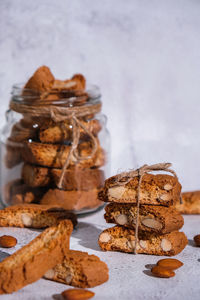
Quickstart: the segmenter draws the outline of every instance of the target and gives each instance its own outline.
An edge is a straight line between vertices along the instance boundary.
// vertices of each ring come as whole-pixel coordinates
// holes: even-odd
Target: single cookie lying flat
[[[69,285],[76,287],[85,288],[94,287],[103,283],[107,281],[109,277],[108,274],[108,269],[107,265],[103,262],[98,257],[94,255],[90,255],[86,252],[77,251],[73,250],[70,250],[67,255],[64,259],[62,263],[57,265],[52,269],[47,271],[44,276],[47,279],[60,282]]]
[[[200,191],[191,191],[193,192],[188,192],[182,193],[182,198],[183,202],[181,205],[178,201],[175,205],[176,210],[183,214],[200,214]]]
[[[140,204],[159,205],[169,206],[176,202],[180,199],[181,186],[177,178],[169,175],[160,174],[156,175],[150,174],[145,174],[143,177],[140,190]],[[126,203],[136,203],[137,197],[138,181],[138,177],[134,177],[129,183],[122,185],[118,185],[116,182],[116,176],[113,176],[105,181],[104,189],[99,193],[99,199],[103,201],[109,202]]]
[[[26,285],[36,281],[42,277],[47,271],[63,261],[64,257],[66,256],[69,249],[69,240],[73,227],[71,221],[65,220],[60,222],[57,226],[55,226],[48,228],[32,241],[27,245],[22,248],[10,256],[4,259],[0,264],[0,294],[11,293],[18,290]]]
[[[39,132],[39,138],[41,142],[46,143],[59,143],[65,141],[63,140],[67,140],[71,141],[72,139],[72,127],[71,123],[67,120],[62,122],[56,123],[52,121],[46,122],[40,127]],[[81,122],[86,128],[91,133],[96,136],[101,129],[101,125],[99,121],[96,119],[87,122],[85,121],[81,121]],[[84,131],[82,127],[80,127],[80,136],[81,140],[83,140],[88,137],[87,133]]]
[[[174,208],[170,207],[159,206],[149,205],[141,205],[139,212],[139,230],[150,232],[155,232],[161,234],[169,233],[172,231],[179,230],[184,225],[184,220],[180,213],[175,210]],[[129,227],[134,229],[136,225],[137,208],[136,204],[129,204],[111,203],[106,206],[105,211],[106,212],[104,216],[108,224],[109,223],[113,223],[124,226]]]
[[[187,238],[183,232],[174,231],[168,234],[163,235],[159,235],[152,233],[143,232],[139,232],[139,240],[137,246],[137,253],[155,255],[160,255],[171,256],[175,255],[179,253],[184,249],[188,242]],[[117,225],[117,226],[107,229],[102,232],[99,237],[99,244],[102,250],[109,251],[118,251],[130,253],[133,253],[135,248],[135,230],[131,229]]]
[[[83,169],[74,167],[66,170],[63,177],[62,186],[63,190],[89,190],[95,188],[102,188],[104,181],[104,171],[97,169]],[[62,169],[54,168],[50,168],[42,167],[25,163],[22,169],[22,177],[24,181],[28,186],[33,187],[39,187],[46,186],[52,182],[54,186],[58,186],[62,171]]]
[[[67,219],[71,220],[74,226],[78,225],[77,224],[77,220],[76,215],[65,210],[60,207],[51,207],[47,205],[29,204],[23,204],[19,205],[16,205],[8,207],[0,211],[0,227],[20,227],[39,228],[43,228],[53,226],[57,224],[60,220]]]
[[[67,210],[77,210],[94,208],[99,207],[102,203],[102,202],[98,200],[98,189],[94,189],[87,191],[68,191],[57,189],[49,189],[48,191],[43,197],[40,202],[41,204],[50,205],[58,205],[62,207]]]
[[[69,154],[71,146],[66,145],[50,144],[46,144],[35,142],[25,142],[24,145],[24,149],[22,154],[24,161],[33,164],[50,167],[59,168],[63,167]],[[90,156],[92,151],[90,142],[84,142],[78,146],[78,150],[80,157],[81,155],[82,160],[78,161],[76,157],[72,156],[70,161],[69,166],[79,165],[81,167],[99,167],[105,164],[105,153],[103,149],[99,146],[93,157],[89,158],[83,159],[85,157]]]

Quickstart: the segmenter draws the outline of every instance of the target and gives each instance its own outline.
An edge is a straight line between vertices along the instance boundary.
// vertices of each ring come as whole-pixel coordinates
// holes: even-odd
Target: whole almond
[[[62,292],[62,297],[63,295],[64,299],[69,300],[86,300],[91,298],[95,295],[92,291],[81,289],[70,289],[66,290]]]
[[[17,243],[17,239],[14,237],[13,236],[3,235],[4,236],[0,236],[0,247],[6,248],[10,248],[15,246]]]
[[[194,241],[196,245],[196,246],[200,247],[200,234],[199,234],[195,236],[194,237]]]
[[[152,274],[157,277],[164,278],[169,278],[175,276],[175,272],[172,271],[172,270],[159,266],[154,266],[151,270]]]
[[[170,258],[166,258],[168,259],[162,259],[157,262],[157,266],[163,267],[168,269],[171,270],[175,270],[181,267],[182,265],[183,267],[183,263],[180,261],[176,259]]]

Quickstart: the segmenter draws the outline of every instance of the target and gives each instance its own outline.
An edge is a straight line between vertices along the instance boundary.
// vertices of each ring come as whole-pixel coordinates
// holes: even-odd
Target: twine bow
[[[137,209],[136,219],[135,234],[135,243],[134,254],[137,254],[138,236],[139,219],[140,201],[140,192],[142,180],[144,175],[149,172],[161,171],[170,172],[176,178],[178,178],[174,170],[170,169],[170,168],[172,164],[170,163],[157,163],[159,164],[149,165],[146,164],[139,168],[135,170],[131,170],[128,172],[121,172],[123,173],[117,175],[116,178],[116,182],[115,180],[116,185],[124,185],[130,182],[134,177],[138,177],[138,185],[136,197]],[[181,197],[179,201],[182,201]]]
[[[61,174],[58,185],[58,188],[62,188],[62,184],[65,172],[70,163],[70,159],[74,156],[77,160],[77,161],[86,160],[93,157],[97,149],[98,145],[97,141],[93,134],[88,130],[78,118],[97,113],[101,111],[101,101],[94,101],[94,103],[90,103],[87,105],[70,107],[60,106],[39,102],[41,103],[30,103],[23,101],[17,101],[13,98],[10,102],[10,109],[20,113],[24,115],[28,115],[32,117],[41,117],[45,118],[49,117],[51,119],[55,122],[59,122],[67,120],[72,120],[72,142],[71,147],[65,162],[63,166]],[[91,153],[87,156],[83,157],[79,155],[78,150],[78,146],[80,138],[80,128],[84,130],[91,139],[92,145]]]

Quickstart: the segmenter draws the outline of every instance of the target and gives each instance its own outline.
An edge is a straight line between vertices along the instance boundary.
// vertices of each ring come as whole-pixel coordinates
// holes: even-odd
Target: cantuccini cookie
[[[35,142],[25,142],[24,145],[24,149],[22,154],[24,161],[33,164],[50,167],[59,168],[63,167],[69,154],[71,147],[67,145],[61,144],[63,145],[53,144],[47,144]],[[79,161],[77,159],[73,154],[70,161],[69,166],[73,166],[77,164],[82,167],[99,167],[105,164],[105,152],[99,145],[94,155],[90,158],[83,159]],[[91,143],[89,142],[84,142],[79,145],[78,150],[79,154],[82,158],[90,156],[92,152]]]
[[[36,91],[40,92],[41,93],[48,91],[52,88],[53,84],[55,79],[49,68],[46,66],[42,66],[38,68],[33,75],[24,86],[24,92],[25,96],[27,94],[27,90]]]
[[[68,219],[72,221],[73,225],[76,226],[77,224],[77,220],[76,215],[63,209],[63,208],[57,206],[51,207],[49,205],[27,204],[23,204],[17,205],[10,206],[0,211],[0,227],[17,227],[40,228],[44,228],[56,225],[60,221],[64,219]]]
[[[13,205],[15,204],[26,203],[38,202],[47,190],[47,188],[45,187],[37,188],[28,186],[22,179],[16,179],[9,182],[4,186],[3,191],[3,198],[5,203],[9,203]]]
[[[28,244],[10,256],[4,259],[0,264],[0,294],[11,293],[18,290],[26,285],[36,281],[42,277],[47,271],[63,261],[64,257],[66,256],[69,249],[69,240],[73,227],[71,221],[65,220],[60,222],[57,226],[53,226],[48,228],[32,241]]]
[[[67,191],[59,189],[49,189],[48,191],[43,197],[40,202],[41,204],[50,205],[58,205],[62,207],[67,210],[78,210],[92,208],[99,207],[102,202],[98,200],[98,189],[94,189],[87,191]]]
[[[154,175],[152,174],[145,174],[142,179],[140,190],[140,204],[159,205],[169,206],[179,201],[180,197],[181,185],[178,181],[178,179],[172,176],[163,174]],[[113,176],[105,181],[104,189],[99,193],[99,199],[106,202],[127,203],[136,203],[137,197],[138,181],[138,177],[135,177],[127,183],[123,185],[118,185],[116,182],[116,176]]]
[[[105,178],[105,175],[103,171],[97,168],[90,169],[72,168],[65,171],[62,183],[62,189],[67,190],[81,190],[86,191],[94,189],[99,189],[103,186]],[[52,168],[51,171],[53,182],[58,186],[62,171],[61,169]]]
[[[42,167],[36,165],[32,165],[27,163],[25,163],[22,168],[22,177],[25,183],[26,184],[31,187],[41,187],[46,186],[50,184],[52,180],[51,179],[51,170],[50,168]]]
[[[186,192],[182,193],[182,203],[179,202],[175,203],[175,207],[177,211],[178,211],[182,214],[200,214],[200,191],[194,191],[190,192]]]
[[[10,138],[8,138],[6,142],[6,152],[4,158],[4,162],[6,167],[10,169],[18,165],[22,162],[22,155],[23,145],[22,143],[18,143],[14,141]]]
[[[139,232],[137,247],[137,253],[155,255],[160,255],[171,256],[175,255],[179,253],[184,249],[188,242],[187,238],[183,232],[175,231],[164,235],[160,235],[153,233],[143,232]],[[102,250],[109,251],[118,251],[130,253],[133,253],[135,249],[135,231],[132,229],[117,225],[107,229],[102,232],[99,237],[99,245]]]
[[[39,138],[42,143],[59,143],[64,141],[67,140],[71,141],[73,132],[71,123],[68,120],[56,123],[52,121],[46,122],[40,127],[39,132]],[[98,132],[101,130],[101,126],[100,122],[96,119],[87,121],[81,121],[85,128],[95,136],[97,136]],[[80,139],[83,140],[88,137],[88,134],[84,131],[82,127],[80,129]]]
[[[107,281],[109,276],[108,275],[108,269],[107,265],[103,262],[95,255],[90,255],[86,252],[77,251],[73,250],[70,250],[67,255],[64,259],[63,262],[55,266],[54,268],[47,271],[44,276],[47,280],[48,279],[59,282],[76,287],[87,288],[94,287],[103,283]]]
[[[184,220],[180,213],[176,211],[173,207],[169,207],[149,205],[141,205],[139,212],[139,221],[138,225],[140,230],[148,232],[154,232],[160,234],[164,234],[169,233],[173,231],[179,230],[184,225]],[[105,208],[105,214],[104,216],[107,223],[113,223],[124,226],[129,227],[134,229],[136,225],[137,209],[136,204],[131,204],[109,203]]]
[[[63,177],[62,185],[62,189],[67,190],[89,190],[95,188],[100,188],[103,186],[105,177],[103,171],[99,169],[83,169],[74,167],[70,167],[72,168],[66,170]],[[22,169],[22,177],[24,181],[28,186],[33,187],[41,187],[49,185],[51,182],[54,186],[58,186],[62,171],[62,169],[54,168],[50,168],[42,167],[25,163]]]

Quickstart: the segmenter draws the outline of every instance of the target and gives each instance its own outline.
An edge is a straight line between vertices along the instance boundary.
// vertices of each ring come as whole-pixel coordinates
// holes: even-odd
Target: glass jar
[[[78,213],[84,213],[94,211],[103,204],[97,198],[98,192],[103,185],[105,178],[109,176],[110,170],[109,158],[110,138],[109,134],[106,128],[106,116],[101,113],[101,95],[98,87],[94,86],[90,86],[86,91],[86,95],[76,95],[72,94],[68,91],[62,93],[62,97],[58,99],[55,93],[47,100],[42,100],[36,92],[23,89],[23,85],[14,85],[12,91],[12,95],[10,103],[10,108],[6,114],[7,123],[1,131],[1,188],[2,202],[4,206],[12,205],[22,203],[34,203],[52,205],[58,205],[68,210]]]

